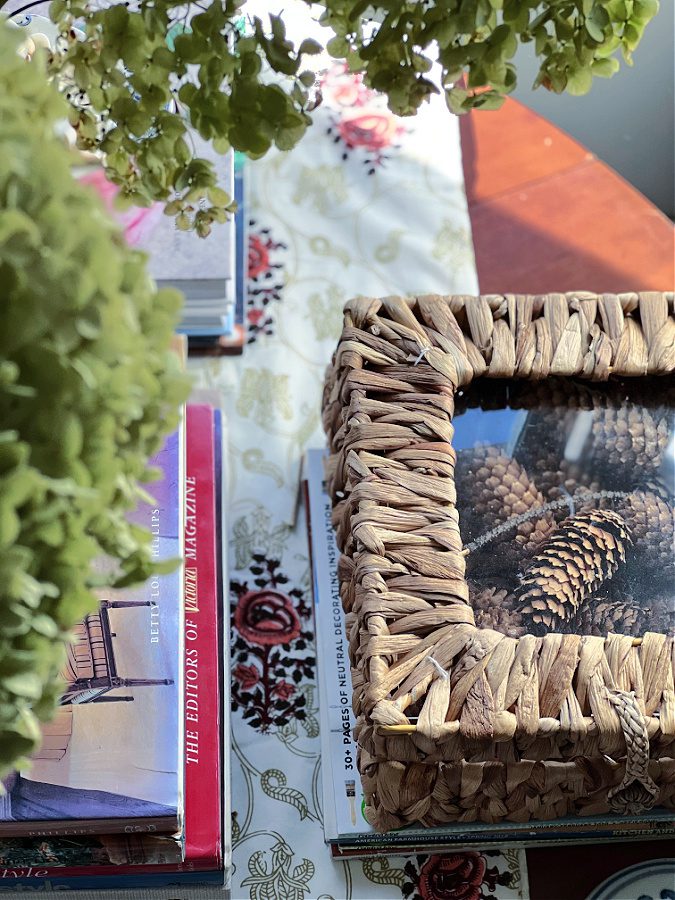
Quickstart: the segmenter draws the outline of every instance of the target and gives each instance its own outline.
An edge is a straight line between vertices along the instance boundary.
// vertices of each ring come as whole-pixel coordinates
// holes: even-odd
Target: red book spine
[[[186,476],[184,546],[185,608],[185,800],[184,808],[185,856],[183,863],[52,867],[43,866],[0,868],[0,879],[30,877],[47,879],[77,876],[94,876],[216,870],[222,866],[221,801],[221,727],[219,675],[219,638],[220,620],[217,577],[217,540],[214,428],[212,408],[206,405],[188,405],[186,417]]]
[[[185,808],[186,860],[209,859],[219,866],[222,862],[221,817],[222,788],[220,759],[222,726],[220,710],[219,641],[220,622],[217,577],[217,541],[214,426],[212,407],[205,405],[189,405],[187,411],[187,470],[185,561],[186,670],[185,675],[185,774],[186,794],[195,799]]]

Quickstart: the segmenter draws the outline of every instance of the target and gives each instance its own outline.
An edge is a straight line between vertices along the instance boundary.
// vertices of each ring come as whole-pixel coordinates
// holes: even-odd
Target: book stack
[[[6,777],[0,803],[0,891],[56,891],[208,885],[213,898],[224,888],[229,870],[229,676],[224,651],[227,616],[224,582],[222,476],[223,420],[219,409],[207,403],[188,404],[181,428],[169,438],[151,463],[161,474],[131,515],[133,522],[151,532],[151,555],[160,564],[183,557],[183,566],[151,577],[144,585],[101,592],[99,608],[77,627],[62,674],[66,686],[55,718],[44,727],[44,739],[29,768]]]
[[[246,209],[246,156],[232,151],[220,156],[194,132],[191,136],[197,157],[213,162],[218,184],[237,205],[237,212],[222,223],[214,223],[208,237],[199,237],[195,231],[182,231],[177,228],[175,218],[163,215],[150,216],[139,240],[139,247],[149,254],[149,272],[160,287],[169,286],[179,289],[185,296],[183,316],[178,330],[187,336],[190,351],[241,354],[245,345],[245,330],[246,284],[248,245]]]
[[[248,163],[245,155],[231,150],[225,154],[217,154],[209,144],[192,131],[189,136],[196,157],[213,162],[218,187],[236,202],[236,211],[223,223],[213,223],[210,234],[202,238],[193,230],[179,230],[175,216],[164,215],[164,204],[157,203],[148,208],[120,209],[117,204],[118,188],[108,181],[98,159],[83,159],[75,169],[76,176],[100,195],[109,212],[122,228],[128,244],[148,254],[148,272],[159,287],[174,287],[185,296],[183,312],[177,331],[186,336],[190,353],[200,354],[241,355],[246,345],[246,322],[248,258],[248,202],[247,197]]]
[[[352,736],[355,723],[351,705],[352,691],[349,657],[349,623],[345,621],[339,590],[338,569],[339,554],[332,525],[332,506],[324,483],[324,465],[328,454],[322,450],[310,450],[305,458],[304,491],[308,523],[314,598],[322,765],[321,769],[325,840],[334,858],[406,855],[472,847],[532,847],[563,844],[597,843],[607,841],[667,838],[675,833],[672,811],[653,809],[642,815],[613,815],[570,817],[549,821],[484,823],[469,821],[435,827],[410,826],[383,834],[375,832],[364,815],[365,803],[357,767],[357,748]]]

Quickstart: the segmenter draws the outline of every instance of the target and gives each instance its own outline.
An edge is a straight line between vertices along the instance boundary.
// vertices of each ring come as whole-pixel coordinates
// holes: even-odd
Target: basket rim
[[[586,292],[569,292],[565,294],[456,296],[426,295],[374,299],[358,296],[344,307],[344,327],[327,380],[324,396],[324,424],[330,416],[331,405],[343,401],[349,389],[348,372],[367,373],[369,363],[389,362],[394,376],[404,369],[432,370],[446,382],[448,395],[483,378],[542,380],[551,377],[585,379],[603,383],[616,376],[634,379],[671,375],[675,370],[675,302],[673,292],[651,292],[599,295]],[[526,639],[537,642],[537,657],[548,636],[525,635],[514,639],[468,622],[444,627],[485,634],[489,631],[518,646]],[[371,725],[383,735],[415,734],[419,729],[416,723],[378,723],[367,715]],[[344,426],[340,446],[331,450],[342,465],[347,464],[344,448],[358,423]],[[602,638],[580,635],[574,670],[579,666],[581,647],[586,640],[607,642],[611,633]],[[640,637],[629,638],[631,648],[642,648],[648,631]],[[367,389],[360,383],[357,389],[367,396]],[[334,504],[336,482],[331,479]],[[326,428],[333,443],[330,425]],[[387,344],[392,352],[387,358]]]

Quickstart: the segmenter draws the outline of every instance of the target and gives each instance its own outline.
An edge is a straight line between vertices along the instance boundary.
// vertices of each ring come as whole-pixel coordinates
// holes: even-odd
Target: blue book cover
[[[182,573],[178,566],[169,574],[153,576],[144,584],[122,590],[100,591],[100,608],[77,626],[62,674],[66,687],[54,719],[44,727],[43,742],[28,769],[11,773],[3,782],[6,791],[0,799],[0,837],[103,834],[124,832],[174,833],[179,829],[182,800],[182,700],[181,667],[183,625]],[[128,517],[152,533],[151,554],[159,562],[181,556],[183,458],[182,431],[172,434],[151,463],[163,473],[161,479],[146,487],[153,502],[142,502]]]

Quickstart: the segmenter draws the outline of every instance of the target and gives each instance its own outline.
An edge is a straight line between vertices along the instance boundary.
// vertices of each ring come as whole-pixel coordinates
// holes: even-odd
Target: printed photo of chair
[[[115,635],[111,627],[108,610],[153,605],[152,601],[109,601],[103,600],[98,612],[90,615],[76,627],[74,641],[68,648],[68,657],[63,676],[67,686],[61,700],[61,706],[79,704],[109,702],[132,702],[135,698],[129,695],[107,694],[119,688],[173,684],[173,679],[122,678],[118,675],[114,647]]]

